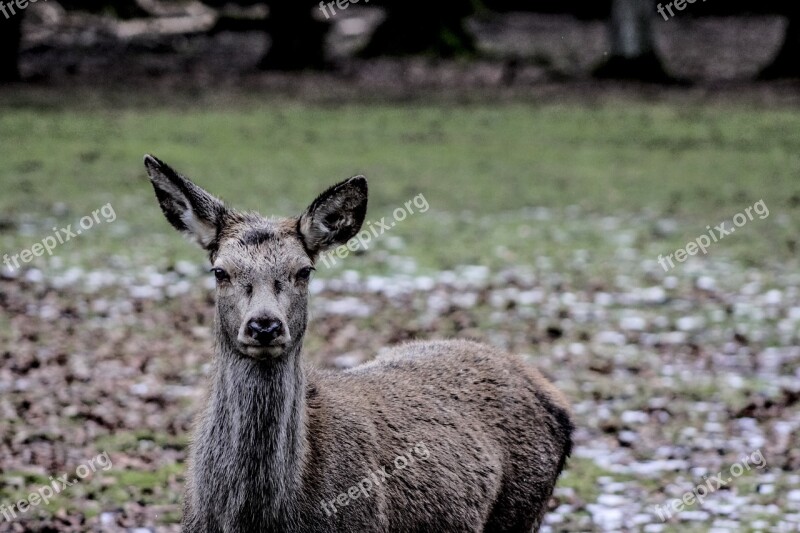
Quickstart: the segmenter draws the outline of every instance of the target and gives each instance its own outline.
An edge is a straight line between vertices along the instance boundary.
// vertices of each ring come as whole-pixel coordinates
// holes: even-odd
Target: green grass
[[[413,104],[325,105],[242,97],[208,106],[187,101],[146,104],[102,99],[80,104],[75,94],[56,101],[9,94],[0,110],[0,212],[2,253],[15,253],[51,234],[53,226],[64,226],[111,202],[118,220],[101,224],[56,250],[66,264],[106,265],[113,254],[164,267],[179,257],[199,262],[202,255],[173,233],[159,212],[141,162],[142,153],[154,153],[235,206],[271,214],[296,214],[327,185],[359,172],[369,176],[371,191],[369,220],[379,219],[420,193],[431,206],[425,214],[414,214],[391,231],[406,244],[400,255],[414,256],[422,267],[440,268],[467,263],[529,263],[541,254],[565,258],[560,230],[567,233],[572,249],[584,246],[601,260],[606,253],[598,243],[609,239],[597,222],[606,214],[625,217],[623,227],[637,230],[634,248],[668,253],[762,198],[770,208],[770,218],[752,222],[718,248],[753,264],[793,257],[800,199],[800,109],[757,109],[736,105],[665,104],[609,100],[599,104]],[[678,231],[664,238],[652,229],[654,219],[670,216],[678,221]],[[348,267],[381,269],[380,258],[348,258]],[[532,207],[551,208],[551,219],[542,221],[522,210]],[[42,257],[31,264],[46,265]]]
[[[565,469],[560,478],[558,484],[559,489],[568,489],[573,490],[583,498],[589,501],[595,501],[603,492],[601,483],[599,481],[600,478],[612,478],[618,482],[630,481],[631,477],[626,475],[618,475],[604,469],[596,464],[593,460],[578,457],[574,457],[569,459],[569,468]]]
[[[99,469],[88,479],[78,480],[72,472],[68,478],[75,483],[49,498],[47,503],[41,501],[31,507],[24,513],[20,513],[18,507],[14,509],[21,519],[37,516],[51,516],[60,509],[70,512],[81,512],[88,518],[96,515],[104,508],[121,506],[132,501],[147,505],[174,506],[176,510],[171,514],[161,517],[164,523],[173,523],[179,520],[180,515],[179,511],[180,495],[168,489],[169,484],[183,478],[185,467],[180,464],[170,464],[151,470],[120,470],[113,468],[106,471]],[[21,486],[8,486],[0,487],[0,500],[10,506],[22,500],[28,501],[30,496],[51,483],[48,477],[24,472],[8,472],[3,474],[6,480],[13,478],[21,482]]]
[[[109,452],[129,453],[134,452],[139,449],[141,441],[147,441],[163,449],[176,449],[180,450],[188,447],[188,435],[183,435],[178,437],[162,433],[153,432],[146,430],[142,430],[134,432],[127,432],[117,433],[97,439],[95,444],[97,448]]]

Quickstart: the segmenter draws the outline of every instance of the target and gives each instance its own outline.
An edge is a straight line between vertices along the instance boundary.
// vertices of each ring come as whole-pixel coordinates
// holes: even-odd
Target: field
[[[414,338],[469,337],[527,355],[573,400],[577,427],[575,452],[557,488],[547,526],[549,531],[795,531],[800,525],[800,285],[796,234],[800,223],[800,109],[742,99],[665,98],[659,101],[615,92],[587,102],[576,99],[370,103],[308,101],[283,95],[228,94],[165,97],[157,92],[124,99],[96,91],[58,91],[0,92],[0,254],[15,255],[109,204],[115,216],[96,218],[91,228],[17,269],[0,269],[0,503],[12,504],[59,476],[106,452],[112,463],[10,523],[0,520],[0,531],[111,530],[138,527],[177,532],[187,439],[211,359],[212,285],[203,254],[173,231],[159,212],[140,159],[152,152],[233,205],[269,214],[296,215],[326,186],[358,173],[370,179],[370,220],[396,223],[365,248],[316,273],[306,354],[321,365],[348,366],[374,357],[381,346]],[[659,260],[750,209],[751,217],[722,239],[665,272]],[[662,523],[657,510],[722,472],[730,481]],[[402,221],[395,214],[406,205],[417,206]]]

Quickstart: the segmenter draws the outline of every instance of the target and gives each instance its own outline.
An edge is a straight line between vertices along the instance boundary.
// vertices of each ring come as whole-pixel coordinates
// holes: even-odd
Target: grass
[[[98,514],[103,507],[117,507],[132,501],[145,505],[173,506],[176,511],[162,517],[163,523],[174,523],[180,520],[179,508],[180,496],[167,489],[168,484],[178,478],[182,479],[184,472],[184,466],[180,464],[170,464],[151,470],[123,470],[111,469],[106,472],[100,469],[88,479],[80,480],[70,473],[69,478],[74,484],[49,497],[47,502],[33,500],[34,505],[21,514],[17,506],[13,509],[22,518],[30,518],[34,516],[50,516],[62,509],[68,512],[79,512],[90,518]],[[9,507],[21,501],[29,501],[31,495],[51,485],[51,481],[45,476],[21,472],[8,472],[4,474],[6,480],[14,479],[20,482],[16,487],[7,486],[0,489],[0,499]]]
[[[134,432],[124,432],[118,433],[97,439],[96,444],[97,448],[109,452],[131,453],[139,449],[143,441],[149,444],[158,446],[163,449],[185,449],[188,445],[188,436],[177,437],[163,433],[152,432],[147,430],[142,430]]]
[[[69,224],[111,202],[118,220],[100,224],[56,250],[65,264],[104,265],[115,255],[138,264],[156,263],[161,269],[180,258],[198,261],[201,255],[176,236],[161,216],[141,166],[141,155],[151,151],[235,206],[271,214],[296,214],[327,185],[359,172],[369,176],[371,189],[369,220],[390,219],[394,209],[422,193],[431,209],[411,216],[391,230],[404,248],[402,255],[414,257],[420,266],[436,269],[467,263],[529,262],[541,254],[565,260],[563,241],[567,240],[603,259],[597,239],[610,231],[597,226],[605,216],[623,217],[619,230],[637,229],[634,248],[669,253],[762,198],[770,209],[770,218],[750,222],[745,237],[731,236],[724,248],[736,258],[755,264],[794,257],[800,186],[795,177],[800,165],[800,111],[752,109],[734,105],[664,104],[610,100],[599,104],[522,103],[445,105],[348,104],[339,106],[283,101],[262,101],[249,97],[207,107],[184,102],[149,105],[109,103],[77,104],[75,94],[59,104],[16,95],[0,108],[0,161],[2,253],[15,253],[52,234],[52,227]],[[362,259],[348,259],[350,268],[381,269],[381,257]],[[674,219],[678,227],[668,235],[661,235],[654,224],[660,218]],[[549,208],[547,225],[531,208]],[[35,258],[32,265],[46,265],[44,258]]]

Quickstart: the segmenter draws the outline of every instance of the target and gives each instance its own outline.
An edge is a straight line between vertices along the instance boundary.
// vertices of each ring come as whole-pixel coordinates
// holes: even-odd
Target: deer
[[[413,341],[383,350],[376,359],[346,370],[325,369],[308,363],[301,354],[308,321],[309,282],[320,254],[355,237],[365,220],[368,196],[367,179],[358,175],[327,188],[298,216],[282,218],[235,210],[155,157],[146,154],[144,162],[160,208],[171,225],[206,250],[215,282],[214,352],[205,400],[197,416],[189,443],[182,523],[184,532],[222,532],[531,532],[539,529],[558,479],[570,454],[574,427],[567,397],[521,356],[469,340]],[[427,456],[401,470],[393,468],[402,452],[424,448]],[[392,477],[374,475],[388,468],[394,470]]]

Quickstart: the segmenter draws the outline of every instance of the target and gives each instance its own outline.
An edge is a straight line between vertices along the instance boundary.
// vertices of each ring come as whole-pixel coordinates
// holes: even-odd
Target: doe
[[[270,218],[234,210],[151,155],[145,157],[145,164],[163,214],[176,229],[192,237],[208,252],[216,281],[215,355],[210,390],[196,424],[190,449],[182,528],[189,532],[461,532],[529,532],[538,530],[556,482],[571,451],[573,426],[568,402],[558,390],[522,358],[468,341],[413,342],[396,347],[376,360],[347,371],[324,371],[308,367],[300,356],[308,317],[308,284],[317,258],[326,250],[347,242],[360,230],[367,210],[367,180],[360,175],[328,188],[297,218]],[[422,444],[428,456],[381,482],[373,473],[388,470],[402,453]],[[374,479],[367,492],[364,479]]]

